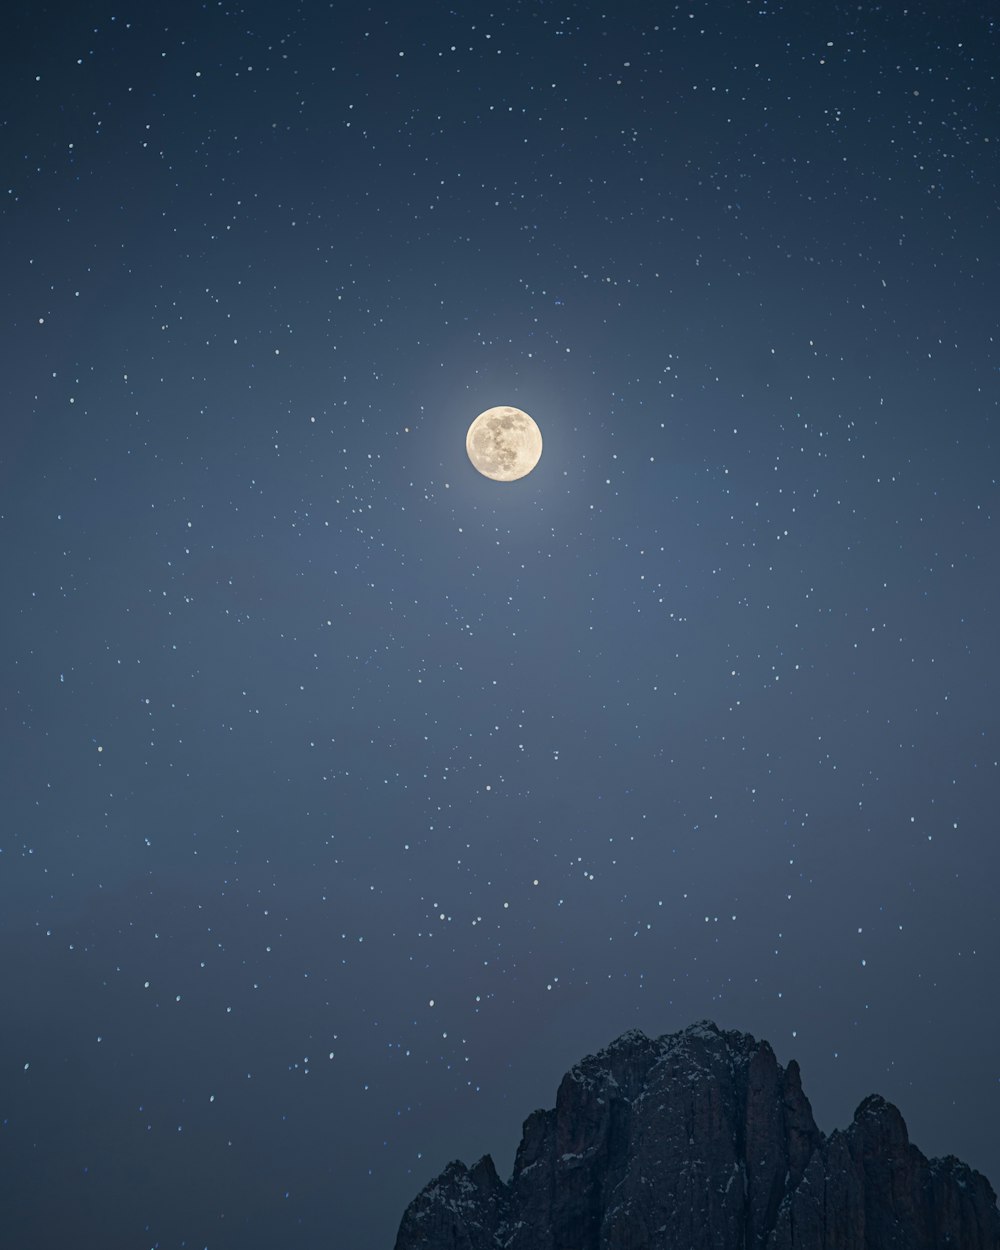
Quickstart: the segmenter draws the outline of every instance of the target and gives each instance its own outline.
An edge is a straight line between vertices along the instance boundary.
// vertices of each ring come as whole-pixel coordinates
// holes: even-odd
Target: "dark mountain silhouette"
[[[862,1101],[849,1128],[824,1136],[817,1128],[794,1061],[782,1069],[768,1043],[703,1022],[655,1040],[633,1030],[575,1066],[560,1082],[555,1109],[534,1111],[525,1122],[510,1182],[501,1181],[488,1154],[471,1168],[454,1161],[413,1200],[402,1217],[395,1250],[966,1250],[1000,1250],[1000,1223],[995,1194],[987,1179],[952,1156],[929,1160],[910,1142],[899,1110],[875,1094]]]

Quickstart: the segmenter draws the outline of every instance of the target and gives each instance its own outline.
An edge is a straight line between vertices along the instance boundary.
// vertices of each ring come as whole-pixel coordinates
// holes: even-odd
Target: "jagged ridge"
[[[767,1042],[704,1021],[654,1040],[634,1029],[573,1067],[560,1082],[555,1109],[534,1111],[525,1122],[511,1180],[504,1184],[487,1154],[470,1169],[455,1160],[412,1201],[402,1217],[395,1250],[943,1250],[1000,1250],[1000,1223],[995,1194],[987,1179],[953,1157],[928,1160],[910,1143],[900,1111],[876,1094],[863,1100],[848,1128],[825,1137],[817,1128],[794,1061],[782,1069]]]

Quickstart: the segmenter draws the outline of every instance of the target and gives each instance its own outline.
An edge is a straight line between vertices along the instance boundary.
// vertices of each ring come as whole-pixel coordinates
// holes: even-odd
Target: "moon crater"
[[[538,426],[527,413],[511,406],[497,406],[482,412],[469,427],[466,443],[468,455],[474,467],[482,474],[496,481],[512,481],[523,477],[535,467],[542,453],[542,438]]]

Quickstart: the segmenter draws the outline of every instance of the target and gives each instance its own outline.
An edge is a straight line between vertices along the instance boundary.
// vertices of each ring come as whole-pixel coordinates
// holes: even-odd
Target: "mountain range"
[[[655,1040],[634,1029],[574,1066],[561,1080],[554,1109],[533,1111],[525,1121],[510,1181],[501,1180],[488,1154],[470,1168],[455,1160],[414,1198],[402,1217],[394,1250],[1000,1250],[1000,1216],[989,1180],[952,1156],[929,1160],[910,1142],[900,1111],[876,1094],[862,1100],[849,1127],[825,1136],[817,1127],[794,1060],[782,1068],[767,1042],[705,1021]]]

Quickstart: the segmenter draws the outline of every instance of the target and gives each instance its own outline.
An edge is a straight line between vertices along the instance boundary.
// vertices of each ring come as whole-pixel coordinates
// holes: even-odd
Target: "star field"
[[[998,1183],[997,702],[998,132],[997,24],[987,5],[743,4],[272,6],[251,2],[25,8],[5,34],[2,76],[4,431],[0,462],[4,792],[0,837],[0,1206],[20,1250],[82,1241],[107,1247],[390,1247],[406,1202],[451,1159],[491,1153],[506,1176],[525,1114],[550,1103],[565,1068],[631,1027],[656,1035],[706,1017],[770,1040],[781,1062],[797,1058],[821,1128],[841,1127],[873,1089],[898,1104],[925,1154],[956,1154]],[[494,404],[521,407],[539,423],[545,450],[535,471],[511,484],[487,481],[465,455],[468,423]]]

